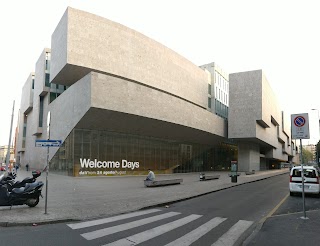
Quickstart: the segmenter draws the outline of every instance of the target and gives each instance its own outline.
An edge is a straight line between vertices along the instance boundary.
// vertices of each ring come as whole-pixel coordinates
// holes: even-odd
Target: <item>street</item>
[[[253,227],[273,209],[288,193],[288,175],[280,175],[275,177],[230,188],[192,199],[162,207],[157,207],[105,218],[98,218],[92,221],[76,223],[63,223],[59,224],[0,228],[1,245],[22,245],[103,245],[107,244],[114,245],[133,245],[141,243],[141,245],[166,245],[170,243],[174,245],[210,245],[232,245],[236,242],[243,240],[252,233]]]

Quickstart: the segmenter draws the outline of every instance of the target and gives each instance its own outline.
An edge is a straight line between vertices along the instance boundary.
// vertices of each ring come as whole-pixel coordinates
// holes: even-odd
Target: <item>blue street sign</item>
[[[60,147],[62,143],[62,140],[36,140],[35,143],[35,147]]]

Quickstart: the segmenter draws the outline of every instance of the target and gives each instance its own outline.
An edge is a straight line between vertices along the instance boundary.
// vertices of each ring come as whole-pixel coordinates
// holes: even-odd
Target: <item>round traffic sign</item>
[[[306,121],[304,117],[302,116],[297,116],[296,118],[295,116],[294,122],[295,126],[300,127],[304,126],[304,125]]]

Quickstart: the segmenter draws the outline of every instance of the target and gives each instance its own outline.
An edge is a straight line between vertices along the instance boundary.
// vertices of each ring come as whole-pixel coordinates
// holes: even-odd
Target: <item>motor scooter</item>
[[[36,178],[37,178],[41,175],[41,171],[37,170],[33,170],[35,171],[32,171],[32,177],[27,177],[25,178],[21,181],[17,181],[15,180],[16,176],[16,174],[12,172],[10,172],[8,173],[8,177],[6,178],[8,182],[7,181],[8,186],[7,187],[9,192],[13,191],[12,190],[12,189],[17,188],[26,187],[24,186],[28,183],[32,183],[36,182]]]
[[[12,188],[11,192],[10,190],[9,192],[8,186],[10,186],[10,182],[12,182],[12,177],[7,173],[0,175],[0,206],[9,206],[11,207],[17,205],[22,205],[26,204],[30,207],[35,207],[39,202],[39,197],[43,195],[41,195],[42,188],[44,184],[42,181],[36,181],[32,183],[25,183],[25,186],[18,188]]]

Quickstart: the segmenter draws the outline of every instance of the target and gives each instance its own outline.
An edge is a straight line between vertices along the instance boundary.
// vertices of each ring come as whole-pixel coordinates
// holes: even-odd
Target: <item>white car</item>
[[[305,193],[316,194],[320,194],[319,173],[318,169],[312,166],[303,166],[304,180],[304,191]],[[290,184],[289,182],[290,195],[292,196],[296,193],[302,193],[302,185],[301,170],[301,166],[296,166],[291,169],[290,174]]]

